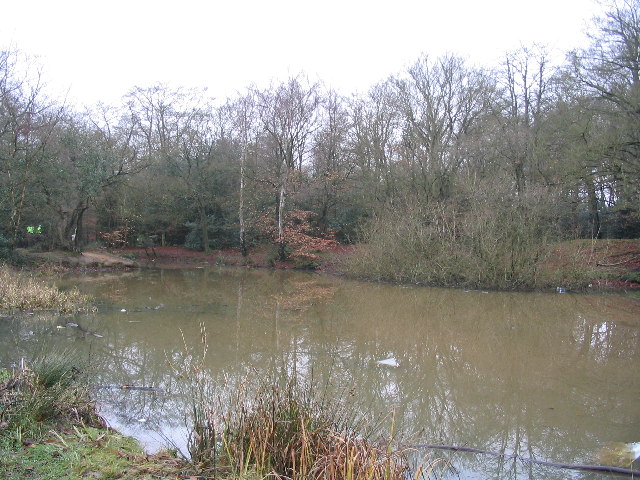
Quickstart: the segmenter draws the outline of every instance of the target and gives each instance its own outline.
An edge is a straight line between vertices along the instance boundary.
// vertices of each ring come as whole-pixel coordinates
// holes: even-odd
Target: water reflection
[[[155,448],[159,441],[148,433],[161,426],[163,434],[181,443],[185,412],[181,381],[167,367],[167,360],[178,365],[201,353],[200,323],[207,328],[209,349],[206,368],[219,385],[252,375],[262,376],[287,364],[341,390],[354,389],[358,401],[375,416],[385,418],[395,409],[396,419],[415,442],[465,445],[565,463],[589,463],[594,452],[607,441],[638,441],[640,418],[640,379],[632,373],[640,364],[640,306],[635,301],[621,297],[470,292],[367,284],[307,274],[253,270],[201,270],[152,271],[68,279],[69,283],[101,298],[99,313],[74,317],[14,318],[0,321],[0,361],[4,364],[43,348],[70,348],[91,359],[99,385],[133,384],[161,388],[166,394],[108,389],[95,391],[112,426],[138,436]],[[452,460],[456,470],[450,478],[566,478],[572,474],[510,460],[459,453],[435,452]],[[392,356],[400,364],[397,368],[376,363]],[[601,478],[592,474],[576,473],[573,478]],[[80,327],[56,328],[74,322]]]

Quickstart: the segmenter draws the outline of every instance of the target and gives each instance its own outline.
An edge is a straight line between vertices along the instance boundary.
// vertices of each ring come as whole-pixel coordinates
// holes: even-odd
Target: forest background
[[[0,256],[8,256],[15,247],[77,250],[93,245],[179,245],[204,250],[238,247],[243,253],[270,244],[275,258],[292,258],[312,266],[317,251],[337,243],[359,244],[347,267],[352,274],[367,278],[439,285],[491,286],[497,288],[535,287],[540,281],[540,265],[557,243],[570,239],[637,238],[640,232],[640,0],[613,1],[607,13],[594,21],[589,46],[569,52],[563,64],[554,64],[544,46],[530,45],[506,54],[503,62],[493,68],[478,68],[453,55],[418,58],[412,66],[373,86],[365,95],[344,96],[300,74],[262,89],[253,86],[225,101],[210,98],[204,90],[163,86],[133,87],[118,105],[99,105],[84,112],[46,96],[45,80],[37,67],[15,49],[0,51]]]

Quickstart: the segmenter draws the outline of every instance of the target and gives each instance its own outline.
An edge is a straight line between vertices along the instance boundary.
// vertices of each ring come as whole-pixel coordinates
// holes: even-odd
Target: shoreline
[[[169,269],[215,267],[219,266],[311,271],[329,275],[344,276],[362,281],[387,282],[373,278],[351,277],[340,270],[339,264],[345,261],[359,246],[341,245],[330,250],[318,253],[314,268],[301,268],[291,259],[284,261],[275,260],[269,247],[252,249],[246,257],[242,256],[239,249],[232,248],[213,250],[207,253],[176,246],[147,248],[139,247],[127,247],[119,249],[94,248],[78,253],[60,251],[44,252],[34,252],[23,249],[15,250],[20,257],[40,264],[25,269],[59,272],[94,272],[128,270],[138,268],[160,268]],[[612,293],[631,293],[640,292],[640,240],[600,240],[587,252],[583,251],[585,241],[575,241],[559,243],[555,252],[540,267],[543,273],[554,273],[582,268],[592,275],[581,287],[554,285],[549,281],[542,281],[543,287],[530,289],[525,288],[517,291],[554,291],[559,287],[558,291]],[[429,287],[456,288],[471,288],[464,285],[431,285],[418,282],[391,282],[387,283],[411,284]],[[473,289],[496,291],[500,290],[481,286]]]

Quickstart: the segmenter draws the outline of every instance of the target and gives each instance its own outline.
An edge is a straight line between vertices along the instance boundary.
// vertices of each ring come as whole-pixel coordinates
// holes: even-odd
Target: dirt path
[[[139,266],[138,262],[111,253],[100,251],[90,251],[79,253],[57,251],[47,252],[32,252],[22,249],[17,249],[16,253],[28,258],[36,259],[66,267],[90,267],[97,268],[101,267],[110,268],[134,268]]]

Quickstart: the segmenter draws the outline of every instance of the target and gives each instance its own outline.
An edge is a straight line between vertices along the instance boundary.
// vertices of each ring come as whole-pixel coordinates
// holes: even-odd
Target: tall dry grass
[[[249,386],[243,386],[230,397],[224,395],[212,401],[214,406],[195,406],[193,433],[189,444],[192,459],[238,476],[257,475],[300,480],[305,479],[366,480],[373,479],[404,480],[408,478],[409,463],[404,450],[392,446],[390,439],[376,436],[356,414],[343,404],[318,397],[318,387],[303,381],[293,374],[283,382],[275,379],[263,381],[254,392]]]
[[[238,383],[231,382],[225,385],[213,385],[204,367],[205,363],[190,353],[179,361],[170,362],[178,374],[191,380],[191,404],[190,417],[191,431],[188,441],[189,456],[203,469],[240,477],[254,476],[301,480],[325,479],[330,480],[405,480],[422,476],[434,466],[422,465],[411,471],[408,450],[398,446],[393,430],[381,433],[352,403],[328,393],[328,389],[310,380],[306,380],[294,369],[281,368],[263,378],[257,372]],[[206,356],[206,336],[203,331],[204,354]]]
[[[41,279],[37,278],[30,274],[15,270],[5,265],[0,265],[0,309],[24,311],[43,310],[53,310],[64,313],[93,310],[90,297],[81,293],[75,288],[67,291],[63,291]]]

